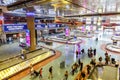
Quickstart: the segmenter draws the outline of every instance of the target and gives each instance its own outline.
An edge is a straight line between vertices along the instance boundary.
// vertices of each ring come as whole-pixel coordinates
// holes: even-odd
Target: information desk
[[[0,72],[0,80],[2,80],[11,76],[29,67],[31,63],[32,65],[33,63],[33,65],[49,57],[54,55],[54,53],[50,51],[43,53],[35,57],[24,61],[15,65],[1,71]],[[8,62],[8,64],[9,64],[9,63]]]

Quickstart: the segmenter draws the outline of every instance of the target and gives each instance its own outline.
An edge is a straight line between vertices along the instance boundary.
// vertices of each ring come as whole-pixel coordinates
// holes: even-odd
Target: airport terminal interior
[[[0,0],[0,80],[120,80],[120,0]]]

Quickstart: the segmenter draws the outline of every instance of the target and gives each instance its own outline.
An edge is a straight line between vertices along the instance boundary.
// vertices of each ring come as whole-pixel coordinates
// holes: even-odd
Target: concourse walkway
[[[44,66],[42,66],[43,70],[43,79],[40,80],[49,80],[51,79],[48,79],[49,71],[48,71],[50,66],[53,66],[53,78],[52,80],[63,80],[65,71],[67,70],[69,73],[69,75],[68,80],[74,80],[79,71],[79,70],[78,68],[78,72],[74,74],[76,75],[71,75],[71,67],[74,63],[78,61],[78,59],[79,57],[83,63],[84,66],[89,63],[90,63],[91,58],[88,57],[87,52],[88,48],[92,47],[94,49],[95,47],[97,51],[95,52],[97,53],[95,57],[92,57],[96,59],[97,62],[99,60],[97,59],[101,56],[103,57],[103,61],[104,61],[105,55],[104,56],[105,50],[104,52],[102,48],[101,50],[101,46],[104,42],[105,44],[111,42],[110,37],[112,35],[107,34],[103,33],[105,34],[97,34],[96,36],[98,37],[98,41],[95,40],[95,37],[91,38],[86,38],[85,40],[84,38],[82,39],[86,41],[84,42],[86,43],[81,44],[81,49],[83,48],[85,49],[85,53],[87,54],[82,54],[78,56],[78,58],[76,58],[75,49],[76,49],[75,45],[69,45],[57,43],[55,43],[54,41],[53,46],[49,46],[47,47],[50,47],[54,49],[62,52],[61,56],[58,58],[48,63]],[[119,54],[115,54],[111,52],[109,52],[109,55],[111,55],[111,58],[115,58],[116,60],[120,60],[120,56]],[[27,76],[22,78],[21,80],[31,80],[30,77],[31,77],[30,74],[28,75]],[[63,61],[65,61],[65,68],[61,69],[60,67],[60,63]],[[39,80],[39,77],[37,77],[32,80]],[[47,45],[41,43],[40,45],[45,45],[46,47],[48,46]],[[39,71],[40,67],[39,69],[36,70]]]
[[[104,56],[105,58],[104,54],[106,50],[102,48],[104,48],[105,47],[100,47],[104,44],[106,44],[112,42],[111,39],[112,34],[108,34],[104,33],[105,34],[96,34],[95,37],[92,38],[81,38],[83,42],[83,43],[80,44],[80,48],[83,49],[84,47],[85,51],[85,54],[83,54],[79,55],[76,59],[76,47],[77,49],[76,45],[62,44],[54,42],[53,41],[53,45],[49,46],[41,42],[37,45],[47,47],[61,52],[61,57],[60,55],[56,57],[51,60],[48,59],[48,61],[43,61],[43,64],[36,65],[37,68],[35,68],[38,72],[40,68],[43,67],[43,79],[41,80],[49,80],[48,78],[49,72],[48,70],[50,66],[53,66],[53,76],[54,76],[52,80],[63,80],[65,71],[68,70],[69,74],[68,80],[74,80],[79,71],[79,68],[77,73],[74,74],[76,75],[71,75],[71,68],[74,63],[78,61],[78,58],[80,58],[83,63],[84,66],[86,66],[86,64],[90,63],[91,58],[88,57],[87,52],[88,48],[92,47],[92,49],[96,48],[96,51],[97,53],[95,57],[92,58],[95,58],[97,62],[98,60],[98,59],[101,55],[103,58],[103,62],[104,60]],[[18,43],[15,43],[8,45],[9,44],[3,45],[0,47],[1,52],[0,53],[1,53],[0,60],[5,60],[3,59],[11,56],[15,56],[16,54],[18,55],[21,48],[18,48]],[[20,73],[23,74],[18,77],[11,78],[11,80],[19,79],[20,80],[31,80],[30,77],[31,77],[29,73],[29,70],[28,70],[26,75],[26,72]],[[109,51],[109,55],[111,55],[111,58],[115,58],[118,61],[120,61],[120,55],[119,53],[115,54],[114,53]],[[60,63],[63,61],[65,61],[65,68],[61,69],[60,67]],[[11,62],[20,62],[19,58],[17,61],[17,59],[10,62],[7,62],[7,63],[11,64]],[[36,55],[41,53],[38,50],[37,53],[31,54],[30,56]],[[1,64],[2,66],[0,67],[1,69],[4,68],[4,65],[6,66],[10,66],[6,64],[3,65]],[[37,77],[32,80],[39,80],[39,77]],[[5,56],[1,56],[4,55],[5,50],[9,54],[5,54]],[[98,41],[94,40],[96,39],[96,37],[98,37]],[[13,51],[16,51],[16,53],[11,52]],[[13,46],[12,48],[11,50],[11,46]],[[16,48],[14,48],[15,46]],[[17,48],[17,50],[15,49]],[[10,50],[12,51],[9,51]]]

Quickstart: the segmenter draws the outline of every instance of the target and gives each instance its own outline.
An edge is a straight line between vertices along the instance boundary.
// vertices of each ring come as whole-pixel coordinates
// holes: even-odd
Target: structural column
[[[36,49],[36,40],[35,29],[34,16],[35,15],[29,14],[27,16],[27,26],[30,31],[30,46],[29,50],[32,51]]]

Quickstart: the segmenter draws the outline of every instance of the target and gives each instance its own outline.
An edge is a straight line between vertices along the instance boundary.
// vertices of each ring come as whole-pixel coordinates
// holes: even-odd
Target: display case
[[[24,69],[28,68],[30,65],[30,64],[34,64],[33,65],[49,57],[55,55],[50,51],[46,52],[45,52],[33,58],[26,60],[15,65],[8,68],[4,69],[0,71],[0,80],[2,80],[6,78],[8,78],[13,75],[23,70]],[[8,63],[8,65],[9,65],[9,64]]]

